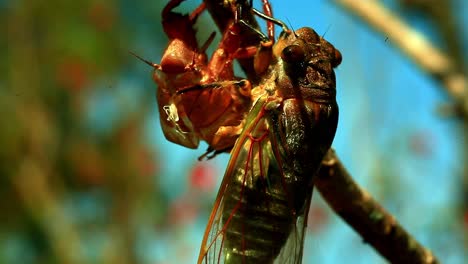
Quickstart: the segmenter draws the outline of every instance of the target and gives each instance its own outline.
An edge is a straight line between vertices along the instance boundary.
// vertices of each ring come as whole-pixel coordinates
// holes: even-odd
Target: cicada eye
[[[332,67],[334,68],[341,64],[342,60],[342,56],[339,50],[335,49],[334,50],[334,51],[332,63]]]
[[[302,46],[296,45],[290,45],[283,49],[282,54],[281,52],[281,57],[285,62],[290,63],[295,63],[293,64],[304,62],[305,58],[305,52]]]

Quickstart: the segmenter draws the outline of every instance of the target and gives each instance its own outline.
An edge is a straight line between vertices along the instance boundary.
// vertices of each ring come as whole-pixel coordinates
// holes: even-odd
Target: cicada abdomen
[[[301,263],[306,219],[311,199],[313,186],[313,178],[326,152],[330,148],[336,130],[338,118],[338,109],[335,98],[335,77],[333,69],[341,62],[341,55],[334,47],[309,28],[303,28],[294,32],[284,31],[273,48],[274,60],[263,82],[254,89],[263,91],[247,116],[246,125],[235,145],[206,230],[200,253],[199,263]]]

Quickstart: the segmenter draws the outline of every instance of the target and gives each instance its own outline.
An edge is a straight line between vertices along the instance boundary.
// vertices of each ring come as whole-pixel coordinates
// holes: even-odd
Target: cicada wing
[[[298,215],[295,221],[295,225],[288,238],[285,244],[281,250],[277,258],[274,263],[277,264],[302,264],[303,250],[304,246],[305,232],[307,224],[308,214],[312,195],[312,191],[306,202],[306,206],[304,211],[302,214]]]
[[[268,103],[266,98],[260,98],[249,113],[246,120],[246,126],[237,141],[231,153],[231,157],[215,202],[203,240],[198,263],[300,263],[302,256],[302,249],[304,238],[304,215],[297,216],[290,200],[290,196],[284,187],[285,175],[282,170],[280,150],[281,146],[274,140],[272,129],[269,125]]]
[[[254,177],[261,177],[267,173],[268,164],[268,155],[263,155],[264,150],[262,148],[265,144],[266,136],[259,140],[253,140],[252,136],[259,132],[260,128],[266,124],[262,113],[264,100],[260,98],[249,113],[246,119],[246,126],[236,142],[231,152],[231,156],[214,204],[204,236],[201,247],[198,263],[212,264],[213,263],[230,263],[230,256],[227,249],[232,242],[227,238],[228,234],[232,228],[232,219],[237,218],[245,206],[242,196],[245,188],[253,188]],[[232,196],[238,196],[236,197],[232,203]]]
[[[305,233],[312,194],[311,190],[306,196],[303,210],[297,211],[296,209],[290,208],[292,214],[291,229],[287,238],[287,239],[273,263],[276,264],[302,264],[303,250],[304,245]],[[277,131],[272,131],[271,141],[272,149],[272,153],[275,157],[273,160],[277,161],[278,168],[283,168],[284,168],[283,163],[286,162],[282,157],[286,155],[283,146],[279,143],[281,136],[278,136],[279,132]],[[290,194],[286,193],[289,201],[293,201],[296,198],[293,193]],[[286,173],[281,169],[280,170],[282,179],[285,179]]]

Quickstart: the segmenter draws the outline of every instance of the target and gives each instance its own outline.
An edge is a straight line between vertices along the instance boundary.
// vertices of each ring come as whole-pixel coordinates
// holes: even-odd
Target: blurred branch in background
[[[338,215],[352,227],[355,231],[359,233],[365,243],[367,243],[374,247],[382,256],[392,263],[411,263],[432,264],[439,263],[431,251],[425,248],[408,233],[398,222],[395,217],[390,214],[367,192],[359,187],[347,171],[333,150],[330,150],[325,157],[316,179],[315,184],[322,196]]]
[[[442,115],[460,117],[463,123],[461,131],[462,136],[463,154],[460,160],[464,166],[460,181],[462,206],[460,212],[460,219],[468,219],[468,94],[467,67],[462,48],[461,29],[456,26],[464,22],[456,22],[453,12],[456,8],[453,1],[423,0],[400,0],[401,4],[409,8],[415,9],[424,13],[431,18],[441,35],[447,51],[443,52],[429,41],[424,35],[414,30],[395,14],[388,10],[378,1],[333,0],[336,4],[342,7],[351,14],[356,16],[387,38],[411,59],[424,71],[440,83],[440,87],[444,88],[454,101],[450,107],[441,107]],[[464,242],[468,245],[468,241]]]
[[[4,134],[2,139],[10,142],[4,145],[2,156],[6,156],[8,164],[1,164],[9,171],[4,171],[2,176],[11,179],[7,186],[14,185],[16,192],[12,195],[17,195],[26,213],[42,231],[56,262],[69,264],[83,262],[80,253],[80,241],[76,230],[60,209],[59,201],[56,195],[56,189],[51,182],[59,183],[60,179],[52,179],[57,153],[57,128],[55,123],[51,122],[54,118],[42,100],[41,92],[45,90],[41,86],[42,80],[38,47],[34,45],[36,41],[33,37],[33,21],[34,15],[31,6],[23,6],[8,15],[8,46],[11,50],[7,61],[11,64],[8,72],[9,82],[7,94],[10,98],[6,111],[2,113],[4,119],[2,124],[10,124],[8,129],[11,133]]]
[[[464,119],[468,119],[468,98],[466,90],[467,81],[463,73],[454,61],[449,57],[431,44],[424,36],[407,25],[397,16],[389,11],[378,1],[364,0],[365,1],[343,0],[334,0],[334,2],[346,9],[351,14],[355,15],[362,19],[373,28],[378,31],[396,46],[400,49],[422,69],[440,83],[453,98],[457,109]]]
[[[444,48],[443,49],[454,62],[456,69],[460,72],[467,74],[467,67],[463,52],[463,42],[460,37],[461,27],[460,29],[461,23],[456,20],[456,16],[453,16],[453,10],[456,10],[455,2],[452,0],[441,1],[437,0],[399,0],[400,4],[408,13],[417,15],[421,13],[433,23],[442,37],[443,44]]]
[[[76,228],[72,223],[70,217],[63,213],[58,202],[62,199],[59,199],[53,194],[48,182],[47,173],[40,168],[36,160],[25,157],[20,166],[18,173],[13,176],[13,183],[16,187],[18,194],[21,198],[23,205],[32,218],[44,232],[47,240],[49,241],[52,253],[55,257],[57,263],[69,264],[76,263],[76,264],[85,262],[82,255],[81,242]]]
[[[128,105],[129,98],[120,98],[117,89],[110,90],[108,82],[98,88],[99,78],[110,79],[118,74],[128,57],[126,39],[131,39],[120,23],[116,8],[116,3],[95,1],[74,2],[50,1],[46,5],[38,1],[8,1],[0,3],[0,33],[5,37],[0,40],[1,54],[0,69],[0,116],[2,127],[0,131],[0,212],[0,263],[58,263],[62,264],[83,263],[139,263],[135,249],[136,223],[141,216],[154,219],[153,211],[148,209],[149,199],[164,200],[161,193],[155,192],[152,177],[157,172],[152,150],[142,139],[145,117],[149,111],[148,104],[139,105],[132,114]],[[106,98],[98,103],[94,113],[90,113],[89,105],[99,92],[107,94]],[[115,104],[126,113],[117,117],[115,112],[108,111],[109,101]],[[100,116],[93,124],[90,120],[90,116]],[[93,202],[83,207],[87,200]]]
[[[458,70],[468,76],[468,67],[466,58],[464,52],[465,50],[461,34],[464,23],[462,21],[458,21],[456,16],[453,16],[453,10],[457,9],[455,1],[421,0],[400,0],[401,5],[413,13],[423,13],[434,25],[442,39],[446,52],[455,63]],[[462,187],[461,194],[461,199],[462,203],[461,208],[461,218],[468,219],[468,118],[465,118],[461,133],[464,135],[465,147],[463,173],[460,186]],[[452,111],[449,107],[449,113],[453,112],[457,113],[457,108],[452,107]],[[465,91],[465,102],[468,102],[468,91]],[[468,248],[468,240],[465,241]],[[464,89],[468,89],[466,85]]]

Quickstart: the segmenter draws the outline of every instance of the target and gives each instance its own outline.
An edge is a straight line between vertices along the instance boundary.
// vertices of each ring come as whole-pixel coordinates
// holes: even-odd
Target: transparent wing
[[[298,212],[294,209],[293,192],[288,185],[288,178],[294,177],[283,170],[282,158],[285,154],[271,126],[271,109],[275,102],[271,102],[270,98],[264,96],[259,99],[247,116],[245,128],[239,137],[234,147],[207,226],[202,243],[198,263],[301,263],[304,238],[305,216],[308,210]],[[311,201],[306,201],[307,206]],[[310,195],[306,198],[310,200]]]
[[[305,210],[300,214],[298,216],[296,220],[294,230],[290,234],[287,241],[283,247],[279,255],[276,259],[274,263],[276,264],[287,263],[301,264],[303,255],[303,248],[307,223],[309,209],[312,196],[312,191],[306,201]]]

